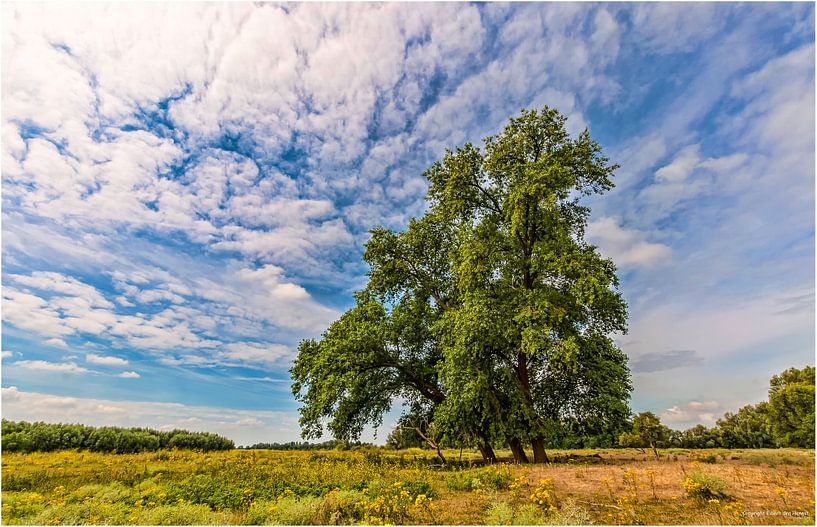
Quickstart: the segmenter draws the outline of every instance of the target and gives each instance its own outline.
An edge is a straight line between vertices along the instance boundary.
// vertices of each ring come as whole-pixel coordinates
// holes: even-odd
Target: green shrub
[[[705,502],[711,499],[730,499],[725,491],[729,488],[727,482],[716,476],[694,472],[687,476],[682,482],[682,486],[688,497],[701,502]]]
[[[320,506],[322,499],[311,497],[287,497],[278,501],[276,510],[272,514],[273,522],[282,525],[310,525]]]
[[[11,494],[4,492],[2,498],[2,509],[3,523],[8,524],[10,519],[19,518],[24,518],[35,515],[39,513],[46,508],[45,498],[41,494],[34,492],[17,493]]]
[[[446,486],[451,490],[460,491],[471,490],[471,487],[473,476],[462,472],[455,472],[445,478]]]
[[[362,492],[336,490],[329,493],[319,502],[314,515],[311,519],[313,524],[328,525],[346,525],[360,522],[363,518],[363,509],[358,505],[365,497]]]
[[[527,504],[517,507],[503,501],[498,501],[490,504],[486,514],[485,521],[485,525],[538,525],[551,524],[552,520],[547,515],[543,514],[539,508],[531,504]]]
[[[422,494],[426,495],[428,497],[437,497],[437,493],[433,487],[425,480],[416,480],[412,481],[404,481],[404,487],[412,496],[416,496]]]
[[[142,525],[214,525],[228,523],[228,519],[222,514],[214,512],[204,504],[187,504],[180,504],[159,506],[141,511],[134,523]]]
[[[478,488],[497,490],[507,490],[513,479],[508,467],[493,466],[471,471],[454,472],[446,478],[446,484],[449,489],[454,490],[472,490]]]

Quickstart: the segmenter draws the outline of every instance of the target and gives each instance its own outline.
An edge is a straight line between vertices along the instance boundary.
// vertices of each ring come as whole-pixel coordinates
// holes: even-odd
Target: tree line
[[[147,452],[174,448],[206,451],[229,450],[234,448],[234,442],[220,435],[204,432],[192,432],[184,430],[174,430],[165,432],[143,428],[94,427],[78,424],[55,424],[40,422],[31,423],[23,421],[18,422],[2,419],[2,451],[7,452],[47,452],[59,450],[74,449],[121,454]]]
[[[516,462],[528,462],[528,447],[536,463],[549,460],[545,448],[578,436],[598,446],[613,446],[628,425],[631,384],[627,358],[608,335],[626,331],[627,306],[618,290],[617,268],[584,238],[590,210],[583,200],[613,188],[612,176],[618,165],[612,164],[586,130],[573,139],[565,129],[566,118],[553,108],[523,111],[498,134],[487,138],[481,147],[468,143],[446,153],[423,174],[428,181],[427,212],[400,233],[382,227],[372,230],[363,257],[370,267],[367,286],[355,295],[356,303],[318,338],[302,341],[292,370],[292,392],[300,403],[300,423],[304,439],[321,437],[326,427],[337,440],[356,441],[367,424],[377,426],[396,400],[406,404],[399,426],[416,434],[444,460],[443,446],[473,444],[487,462],[496,460],[494,446],[509,445]]]
[[[692,448],[767,448],[784,447],[815,448],[815,367],[807,366],[801,369],[791,368],[770,379],[769,400],[755,405],[744,406],[735,413],[726,413],[711,429],[701,424],[684,431],[672,430],[661,423],[659,418],[650,412],[643,412],[634,418],[632,430],[620,435],[620,445],[643,448],[651,448],[657,457],[657,448],[673,447]]]
[[[326,441],[313,443],[314,442],[303,442],[293,441],[281,443],[277,442],[265,443],[267,442],[258,443],[248,446],[240,446],[239,449],[252,449],[271,450],[294,451],[331,450],[347,450],[356,448],[373,446],[372,444],[358,441],[350,442],[335,439],[331,439]]]
[[[734,413],[728,412],[716,422],[716,426],[708,427],[699,424],[684,431],[672,429],[662,424],[659,418],[651,412],[642,412],[636,416],[614,444],[604,438],[571,434],[567,426],[562,436],[548,443],[548,447],[561,449],[621,446],[647,449],[670,448],[704,449],[709,448],[776,448],[780,447],[815,448],[815,367],[807,366],[801,369],[792,368],[772,377],[770,381],[769,400],[753,405],[746,405]],[[398,424],[387,437],[386,446],[397,449],[430,447],[413,428]],[[474,447],[470,444],[444,441],[443,448]]]

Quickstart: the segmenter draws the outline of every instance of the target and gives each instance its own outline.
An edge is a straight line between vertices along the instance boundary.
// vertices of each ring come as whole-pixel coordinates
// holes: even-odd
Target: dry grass
[[[301,452],[246,451],[202,454],[179,452],[119,456],[70,452],[3,456],[3,524],[74,523],[142,524],[147,523],[179,523],[188,516],[192,522],[209,524],[278,523],[308,516],[319,522],[355,523],[363,520],[353,504],[402,481],[413,495],[433,495],[433,508],[408,507],[406,523],[482,524],[488,521],[521,524],[814,524],[814,450],[664,450],[657,461],[651,453],[619,449],[592,451],[550,452],[551,457],[564,462],[540,465],[480,467],[474,452],[464,452],[462,462],[452,468],[435,467],[432,453],[414,449],[397,453],[376,449],[358,451],[309,453]],[[696,474],[699,481],[714,481],[725,488],[718,499],[697,499],[686,492],[681,482]],[[558,507],[551,509],[530,500],[540,480],[548,480]],[[203,492],[185,495],[193,481],[209,485]],[[338,492],[349,497],[343,510],[337,509]],[[446,457],[458,462],[460,451],[451,451]],[[498,452],[507,459],[509,452]]]

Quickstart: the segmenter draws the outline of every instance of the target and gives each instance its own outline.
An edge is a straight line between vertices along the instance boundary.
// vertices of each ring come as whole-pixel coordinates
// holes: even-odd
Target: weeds
[[[719,477],[705,474],[698,472],[693,472],[682,481],[682,486],[687,496],[701,503],[709,502],[711,500],[729,499],[729,497],[725,492],[728,487],[727,483]]]
[[[3,454],[2,521],[4,525],[34,524],[41,525],[138,525],[193,524],[216,525],[379,524],[383,523],[440,524],[626,524],[677,522],[683,524],[745,524],[756,520],[745,509],[807,512],[814,522],[814,452],[800,450],[728,452],[741,458],[735,461],[720,453],[717,465],[704,465],[701,451],[678,452],[684,460],[699,458],[681,474],[683,466],[665,455],[661,461],[633,460],[630,452],[602,451],[612,466],[515,466],[504,464],[468,468],[467,461],[478,453],[464,453],[462,470],[435,466],[434,453],[418,449],[396,452],[364,448],[358,451],[287,452],[239,451],[206,454],[175,450],[129,455],[111,455],[83,452]],[[685,496],[699,505],[691,508],[676,500]],[[766,468],[769,460],[778,465],[777,469]],[[725,480],[734,481],[734,490],[728,489]],[[752,464],[751,457],[764,462]]]

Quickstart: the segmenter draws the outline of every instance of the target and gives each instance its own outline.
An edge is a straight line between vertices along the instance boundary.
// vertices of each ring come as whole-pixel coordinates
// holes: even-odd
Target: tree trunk
[[[444,466],[448,466],[448,465],[447,461],[442,452],[439,446],[440,445],[436,445],[437,454],[441,460]]]
[[[537,419],[531,392],[527,357],[525,353],[519,352],[517,355],[516,373],[526,404],[534,418]],[[544,441],[540,438],[536,438],[532,440],[532,444],[535,463],[545,463],[549,462],[544,446]]]
[[[549,461],[548,457],[545,450],[544,441],[542,438],[536,438],[532,440],[532,445],[535,463],[548,463]]]
[[[529,463],[529,460],[524,450],[524,448],[520,440],[514,438],[509,441],[509,445],[513,454],[515,462],[518,464]]]
[[[479,449],[484,461],[489,464],[491,464],[497,461],[495,454],[490,444],[487,441],[479,440],[477,442],[478,449]]]
[[[441,450],[440,444],[428,436],[423,433],[420,427],[416,426],[415,425],[414,429],[427,444],[433,448],[435,448],[438,456],[441,460],[444,466],[448,465],[447,461],[444,456]]]

